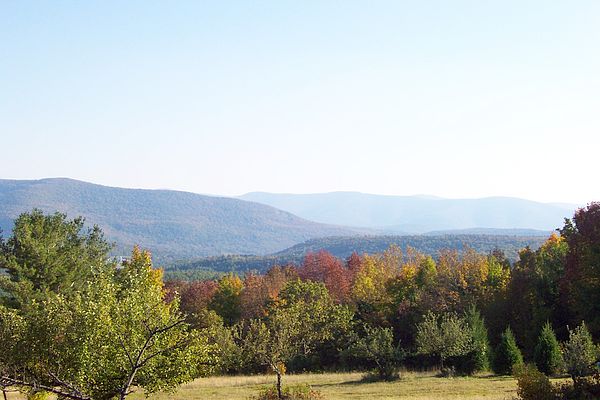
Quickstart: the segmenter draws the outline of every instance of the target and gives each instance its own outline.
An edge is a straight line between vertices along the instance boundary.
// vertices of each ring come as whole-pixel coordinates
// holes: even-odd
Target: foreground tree
[[[121,270],[106,262],[108,255],[95,254],[93,263],[81,263],[76,254],[66,251],[73,248],[81,250],[84,256],[89,251],[104,247],[97,228],[89,234],[65,229],[73,224],[60,216],[41,216],[35,211],[32,216],[25,214],[18,219],[18,228],[3,248],[1,260],[8,260],[8,276],[2,279],[3,292],[0,313],[0,343],[7,344],[9,351],[0,352],[1,383],[25,390],[43,390],[57,394],[60,398],[81,399],[124,399],[135,385],[148,392],[173,389],[178,385],[208,371],[215,362],[207,337],[191,329],[178,309],[178,301],[165,302],[161,272],[152,268],[149,253],[134,249],[131,259]],[[47,247],[48,240],[63,249],[58,254],[72,254],[73,258],[64,256],[57,260],[45,257],[52,269],[43,269],[44,263],[30,264],[28,260],[41,258],[36,252]],[[57,285],[48,285],[37,279],[41,274]],[[58,282],[66,281],[79,290],[73,291]],[[28,244],[27,251],[20,251],[24,242]],[[39,275],[31,268],[42,268]],[[89,250],[85,243],[94,243]]]
[[[310,282],[304,282],[298,280],[287,283],[281,292],[279,299],[271,304],[267,311],[267,317],[261,320],[253,319],[237,327],[236,337],[241,349],[242,357],[249,363],[253,362],[270,367],[277,377],[276,386],[279,400],[283,398],[282,385],[282,377],[285,373],[289,362],[295,357],[313,352],[320,344],[335,338],[337,332],[349,325],[352,318],[352,314],[347,307],[335,304],[322,283]]]
[[[69,297],[81,291],[88,280],[98,271],[106,271],[112,267],[107,261],[110,246],[105,240],[98,226],[86,230],[83,217],[68,220],[65,214],[57,213],[45,216],[40,210],[34,210],[30,213],[21,214],[15,221],[11,237],[6,241],[0,238],[0,270],[4,269],[8,275],[0,278],[0,289],[5,293],[0,299],[3,304],[17,309],[33,299],[42,300],[48,291]]]

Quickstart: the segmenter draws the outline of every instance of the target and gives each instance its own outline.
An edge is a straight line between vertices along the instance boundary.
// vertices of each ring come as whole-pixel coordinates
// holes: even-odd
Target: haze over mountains
[[[476,233],[505,234],[522,230],[524,234],[531,235],[533,230],[550,231],[562,226],[565,217],[571,217],[577,206],[568,204],[550,204],[509,197],[492,197],[477,199],[448,199],[431,196],[396,196],[376,195],[353,192],[339,192],[312,194],[280,194],[260,192],[253,192],[240,196],[239,198],[272,206],[290,212],[303,218],[323,223],[383,229],[391,233],[424,233],[432,231],[442,231],[447,234],[454,230],[463,230],[456,233]],[[511,231],[493,231],[502,229]]]
[[[70,219],[80,215],[85,217],[88,223],[100,225],[110,241],[116,242],[118,254],[129,254],[133,245],[137,243],[150,250],[161,260],[228,254],[265,254],[275,252],[312,238],[336,235],[353,235],[370,232],[365,230],[326,225],[305,220],[289,213],[261,204],[231,198],[207,196],[179,191],[128,189],[103,186],[69,179],[57,178],[37,180],[0,180],[0,227],[6,234],[12,228],[13,220],[21,213],[37,208],[45,212],[65,212]]]
[[[250,193],[239,198],[209,196],[179,191],[114,188],[63,178],[37,180],[0,180],[0,227],[7,237],[18,214],[37,208],[49,213],[59,211],[67,214],[69,218],[84,216],[89,224],[99,224],[110,241],[116,244],[115,254],[128,254],[135,243],[150,249],[158,261],[165,262],[203,257],[239,254],[256,255],[272,255],[303,242],[315,240],[301,248],[312,250],[317,246],[345,249],[339,254],[381,247],[393,238],[373,235],[428,232],[438,237],[425,240],[424,248],[438,246],[442,235],[507,235],[528,237],[529,244],[532,236],[547,236],[550,231],[562,225],[563,218],[572,216],[575,206],[553,205],[512,198],[495,198],[464,200],[453,200],[422,196],[402,197],[370,195],[346,192],[306,195],[282,195],[263,193]],[[511,240],[505,241],[509,248],[515,247]],[[413,237],[412,242],[421,243],[421,239]],[[484,238],[482,244],[493,243]],[[334,241],[326,238],[337,237]]]

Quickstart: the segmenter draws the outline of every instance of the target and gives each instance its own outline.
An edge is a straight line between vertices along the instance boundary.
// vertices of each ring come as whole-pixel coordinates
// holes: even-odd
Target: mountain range
[[[185,192],[166,190],[127,189],[103,186],[70,179],[54,178],[38,180],[0,180],[0,224],[5,236],[10,232],[15,218],[21,213],[37,208],[49,213],[59,211],[67,214],[69,218],[84,216],[87,223],[100,225],[108,240],[116,243],[115,254],[129,254],[133,245],[138,244],[151,250],[156,259],[162,261],[228,254],[265,254],[272,253],[313,238],[337,235],[351,235],[369,233],[369,229],[359,229],[334,226],[312,222],[275,208],[253,202],[231,198],[207,196]]]
[[[394,234],[419,234],[435,231],[450,233],[455,230],[463,230],[458,233],[486,233],[495,234],[494,230],[540,230],[546,232],[562,226],[565,217],[571,217],[578,206],[571,204],[543,203],[511,197],[492,197],[476,199],[449,199],[431,196],[399,196],[377,195],[354,192],[339,192],[312,194],[283,194],[259,192],[250,192],[238,198],[272,206],[310,220],[323,223],[365,227],[382,230]]]
[[[156,260],[165,263],[209,257],[235,255],[273,255],[286,249],[297,258],[302,251],[292,247],[301,243],[300,249],[331,248],[334,253],[343,255],[352,250],[363,251],[378,250],[390,241],[407,241],[397,237],[398,233],[426,233],[437,237],[429,240],[411,237],[410,244],[419,243],[425,248],[438,246],[440,236],[457,235],[488,235],[542,237],[561,225],[564,217],[571,217],[576,206],[538,203],[514,198],[493,198],[462,200],[445,199],[428,196],[383,196],[346,192],[305,195],[287,195],[263,193],[250,193],[239,198],[210,196],[178,191],[116,188],[64,178],[51,178],[38,180],[0,180],[0,227],[6,237],[10,232],[14,219],[21,213],[37,208],[48,213],[59,211],[71,218],[82,215],[89,225],[96,224],[102,228],[108,240],[115,243],[115,255],[127,255],[135,243],[151,250]],[[456,243],[470,241],[462,237]]]

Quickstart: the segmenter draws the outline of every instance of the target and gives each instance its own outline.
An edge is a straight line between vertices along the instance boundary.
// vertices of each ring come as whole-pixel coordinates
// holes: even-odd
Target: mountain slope
[[[393,196],[375,195],[352,192],[339,192],[315,194],[276,194],[260,192],[252,192],[239,197],[245,200],[254,201],[281,209],[311,220],[325,223],[385,229],[390,232],[411,233],[419,233],[460,229],[484,228],[505,229],[523,228],[549,231],[561,226],[565,217],[571,217],[576,205],[549,204],[508,197],[495,197],[476,199],[447,199],[429,196]]]
[[[128,254],[135,243],[152,250],[157,259],[164,260],[227,254],[265,254],[275,252],[311,238],[335,235],[351,235],[361,231],[354,229],[316,223],[299,218],[289,213],[261,204],[229,198],[207,196],[178,191],[129,189],[109,187],[68,179],[57,178],[32,181],[0,180],[0,226],[6,234],[12,227],[12,221],[21,213],[38,207],[45,212],[61,211],[71,218],[82,214],[90,224],[99,224],[110,241],[116,242],[115,253]]]

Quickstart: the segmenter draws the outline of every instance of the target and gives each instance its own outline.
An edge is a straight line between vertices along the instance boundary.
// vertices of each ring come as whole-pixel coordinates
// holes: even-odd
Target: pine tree
[[[510,328],[508,328],[502,333],[501,340],[496,350],[494,362],[494,370],[497,374],[506,375],[511,374],[514,366],[523,364],[523,358],[520,350],[517,345],[513,334]]]
[[[473,349],[467,356],[467,365],[468,369],[465,372],[470,374],[476,372],[487,370],[489,368],[490,348],[488,338],[488,333],[483,319],[477,309],[474,307],[469,308],[465,314],[465,318],[470,330],[472,337]]]
[[[592,337],[585,323],[583,322],[573,330],[569,330],[569,340],[563,344],[563,352],[566,369],[574,381],[578,378],[592,374],[594,369],[593,366],[600,356],[598,348],[594,345]]]
[[[560,370],[562,365],[562,357],[559,344],[552,328],[549,322],[546,322],[541,332],[536,346],[534,352],[534,361],[540,371],[547,375],[554,375],[561,371]]]

